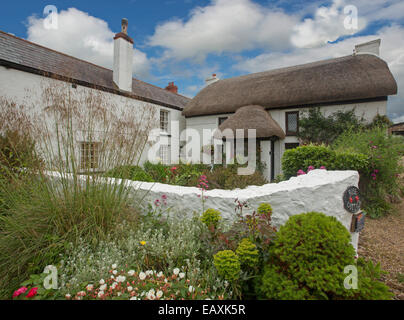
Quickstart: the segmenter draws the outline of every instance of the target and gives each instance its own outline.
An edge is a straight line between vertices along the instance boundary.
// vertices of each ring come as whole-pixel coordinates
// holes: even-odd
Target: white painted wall
[[[323,106],[319,109],[326,117],[337,111],[349,111],[354,109],[357,117],[363,117],[367,122],[371,122],[376,115],[386,115],[387,111],[387,101],[378,101],[374,102],[365,102],[359,103]],[[218,121],[219,117],[229,117],[233,114],[224,114],[220,115],[214,115],[186,118],[186,128],[192,128],[198,131],[199,135],[202,137],[203,129],[209,129],[213,130],[218,128]],[[299,141],[296,136],[287,136],[282,140],[277,140],[275,143],[275,177],[282,173],[281,162],[282,157],[285,151],[285,143],[298,143]],[[286,132],[286,112],[295,111],[300,111],[300,117],[310,109],[308,108],[291,108],[289,109],[272,109],[268,111],[273,119],[277,122],[282,129]],[[268,178],[270,173],[267,169],[265,173]],[[271,166],[268,162],[267,167]]]
[[[273,211],[273,223],[278,228],[286,222],[290,216],[305,212],[316,211],[335,217],[349,230],[351,222],[352,214],[345,210],[342,199],[344,191],[350,186],[358,186],[359,174],[355,171],[339,171],[313,170],[306,175],[302,175],[276,184],[268,184],[261,186],[250,186],[244,189],[226,190],[215,189],[204,192],[207,197],[204,204],[204,209],[211,208],[219,210],[222,214],[223,218],[231,221],[236,219],[235,208],[235,199],[242,201],[248,201],[251,211],[244,210],[244,214],[250,213],[258,207],[260,203],[266,202],[271,204]],[[190,218],[194,212],[199,214],[203,211],[203,205],[200,197],[201,191],[195,187],[185,187],[155,183],[129,181],[127,186],[133,190],[133,200],[145,197],[142,204],[147,211],[147,204],[152,204],[157,199],[161,199],[161,195],[166,195],[170,214],[186,213]],[[358,234],[352,233],[352,244],[357,248]]]
[[[27,107],[31,116],[40,115],[45,107],[41,98],[43,90],[43,88],[56,84],[65,83],[60,81],[13,69],[8,69],[0,65],[0,96],[14,102],[18,105],[23,105]],[[160,106],[156,104],[149,103],[102,91],[98,91],[104,96],[106,100],[111,102],[111,105],[115,105],[122,109],[129,108],[128,112],[132,112],[140,117],[139,110],[144,106],[150,107],[155,109],[155,116],[153,122],[153,128],[160,128],[159,119],[160,114],[159,110],[162,109],[169,111],[169,119],[175,121],[179,121],[180,130],[185,129],[185,120],[180,111]],[[147,155],[150,147],[151,146],[147,145],[140,159],[140,164],[144,163],[147,159]],[[77,89],[71,89],[76,91],[85,93],[94,90],[83,86],[77,86]],[[175,134],[169,139],[179,139],[179,135]],[[66,84],[70,86],[71,84]]]
[[[114,39],[114,50],[113,73],[113,82],[117,85],[119,89],[130,92],[132,89],[132,77],[133,55],[133,44],[122,38]]]

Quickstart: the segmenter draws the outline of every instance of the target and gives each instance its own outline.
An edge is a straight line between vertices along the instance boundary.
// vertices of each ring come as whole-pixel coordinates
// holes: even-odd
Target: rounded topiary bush
[[[202,214],[201,221],[208,226],[208,227],[213,226],[216,228],[218,224],[221,219],[221,215],[220,211],[209,208]]]
[[[240,275],[241,268],[239,259],[237,255],[231,250],[224,250],[220,251],[213,256],[214,260],[214,265],[217,270],[219,275],[226,280],[230,281],[234,281],[238,279]]]
[[[271,259],[274,266],[265,270],[258,291],[261,297],[272,299],[280,299],[284,298],[278,289],[279,285],[286,287],[295,292],[296,296],[300,298],[317,299],[324,299],[353,296],[353,290],[345,290],[344,285],[344,278],[348,275],[344,274],[344,266],[355,264],[355,251],[350,242],[351,238],[347,229],[334,217],[330,217],[318,212],[310,212],[290,217],[286,224],[280,228],[271,251]],[[279,283],[272,279],[284,279]]]
[[[259,261],[259,252],[256,246],[250,239],[246,238],[245,238],[240,241],[240,242],[236,250],[236,253],[239,258],[241,265],[247,267],[251,268],[256,267]]]
[[[258,214],[263,215],[271,215],[272,213],[272,208],[270,204],[268,203],[261,203],[258,207],[257,212]]]

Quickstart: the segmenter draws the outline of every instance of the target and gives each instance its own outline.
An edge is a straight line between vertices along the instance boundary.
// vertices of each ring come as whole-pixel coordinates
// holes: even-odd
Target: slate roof
[[[39,45],[17,37],[4,32],[0,30],[0,65],[38,74],[55,77],[67,81],[90,87],[95,87],[100,90],[106,91],[136,99],[154,103],[179,110],[183,109],[190,99],[179,94],[173,93],[166,90],[134,78],[132,88],[132,93],[120,91],[113,81],[113,71],[91,63]]]

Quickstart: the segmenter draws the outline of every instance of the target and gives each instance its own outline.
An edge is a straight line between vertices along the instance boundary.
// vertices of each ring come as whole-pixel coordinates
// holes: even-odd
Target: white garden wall
[[[314,211],[322,212],[329,216],[334,216],[349,230],[351,222],[352,214],[346,211],[343,204],[343,192],[350,186],[358,186],[359,176],[356,171],[338,171],[314,170],[305,175],[293,177],[289,180],[275,184],[268,184],[261,186],[250,186],[245,189],[225,190],[211,190],[204,193],[207,197],[205,201],[205,209],[212,208],[219,210],[225,219],[232,220],[236,218],[235,209],[235,199],[242,201],[248,200],[251,210],[244,209],[244,213],[253,212],[261,202],[269,202],[273,209],[273,223],[277,227],[285,223],[290,216],[305,212]],[[184,187],[155,183],[137,182],[133,181],[128,183],[138,198],[138,196],[144,197],[143,205],[152,203],[163,195],[167,196],[168,207],[172,207],[171,212],[184,212],[190,216],[195,212],[202,213],[202,202],[200,197],[201,191],[195,187]],[[358,242],[358,234],[352,234],[352,242],[356,250]]]

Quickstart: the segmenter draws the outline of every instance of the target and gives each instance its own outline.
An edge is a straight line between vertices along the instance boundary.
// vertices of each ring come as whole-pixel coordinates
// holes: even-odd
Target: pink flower
[[[321,166],[320,169],[326,169],[326,167],[325,166]]]
[[[307,174],[302,170],[300,169],[297,173],[298,176]]]
[[[160,202],[159,198],[158,200],[157,198],[154,202],[155,205],[158,206],[159,206]]]
[[[168,199],[167,198],[167,195],[163,194],[161,198],[164,200]]]
[[[26,297],[29,298],[31,298],[37,295],[38,288],[36,287],[34,288],[32,288],[29,292]]]
[[[20,295],[24,293],[28,290],[27,288],[23,286],[23,287],[20,288],[14,292],[12,297],[14,298],[19,296]]]
[[[378,173],[379,171],[380,170],[376,169],[375,168],[374,173]]]
[[[314,166],[309,166],[307,170],[307,172],[309,172],[315,169]]]

